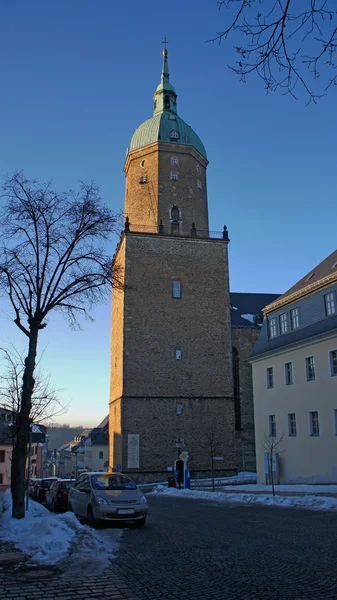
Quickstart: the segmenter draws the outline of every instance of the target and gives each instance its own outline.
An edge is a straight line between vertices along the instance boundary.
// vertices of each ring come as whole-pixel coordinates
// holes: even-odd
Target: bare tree
[[[12,490],[13,500],[12,517],[24,518],[24,486],[25,466],[30,427],[33,391],[36,383],[34,376],[36,363],[39,333],[47,326],[47,319],[51,312],[57,310],[65,314],[72,326],[76,326],[79,315],[89,316],[92,305],[103,299],[111,287],[120,285],[118,275],[111,267],[111,261],[104,248],[111,233],[115,232],[119,217],[104,206],[97,187],[93,184],[81,184],[79,192],[58,193],[53,190],[50,183],[43,184],[36,180],[29,180],[20,172],[6,179],[4,186],[5,207],[0,217],[0,288],[9,298],[14,314],[14,323],[28,339],[28,349],[23,372],[19,411],[16,416],[15,433],[15,455],[12,467]]]
[[[284,452],[284,449],[280,450],[280,446],[283,440],[283,436],[278,437],[275,435],[268,436],[264,433],[264,440],[262,443],[263,448],[268,452],[268,457],[270,476],[270,480],[272,488],[272,493],[274,497],[275,495],[274,470],[273,469],[275,454],[277,449],[277,453]]]
[[[205,433],[203,441],[203,447],[206,453],[208,459],[210,463],[211,471],[212,489],[213,493],[215,489],[215,471],[214,467],[215,461],[215,457],[220,454],[220,451],[223,451],[223,435],[217,422],[214,418],[213,418],[208,427],[205,428]]]
[[[223,0],[218,2],[219,9],[225,9],[225,27],[210,42],[221,42],[233,33],[235,41],[234,48],[238,57],[235,66],[228,65],[245,82],[248,76],[255,72],[263,80],[267,92],[279,89],[295,98],[295,90],[298,85],[303,87],[308,98],[308,103],[315,102],[326,93],[329,88],[337,83],[336,65],[337,29],[337,13],[335,0]]]

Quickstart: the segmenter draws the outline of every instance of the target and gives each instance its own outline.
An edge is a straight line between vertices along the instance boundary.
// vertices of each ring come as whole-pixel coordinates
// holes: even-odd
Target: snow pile
[[[275,487],[275,493],[282,492],[302,493],[315,495],[322,494],[337,495],[337,485],[330,484],[326,485],[294,484],[276,484]],[[240,485],[240,491],[251,492],[261,492],[270,493],[271,489],[271,485],[259,484],[255,484],[248,483]],[[226,485],[226,490],[237,490],[237,486]]]
[[[103,540],[99,533],[87,526],[81,524],[73,513],[55,514],[51,513],[43,506],[31,500],[29,504],[29,509],[23,519],[18,520],[11,517],[11,495],[8,490],[3,496],[4,512],[0,522],[0,539],[14,543],[16,547],[30,557],[36,563],[45,565],[52,564],[74,557],[78,560],[85,561],[90,557],[103,568],[109,566],[109,561],[115,554],[119,545],[109,540]]]
[[[222,503],[236,502],[267,505],[289,507],[300,507],[315,510],[337,510],[337,498],[332,498],[309,495],[304,497],[298,496],[274,496],[270,495],[251,494],[215,492],[209,492],[189,489],[181,490],[174,488],[167,488],[159,484],[152,490],[152,494],[156,494],[172,496],[176,496],[194,498],[199,498],[205,500],[210,500]]]

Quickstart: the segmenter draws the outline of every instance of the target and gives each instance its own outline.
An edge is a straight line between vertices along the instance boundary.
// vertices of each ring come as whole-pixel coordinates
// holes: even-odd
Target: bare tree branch
[[[336,59],[337,37],[337,13],[335,0],[222,0],[218,2],[219,10],[225,9],[225,28],[208,41],[220,43],[233,35],[236,40],[233,47],[239,57],[235,66],[228,65],[240,77],[241,81],[246,82],[247,77],[255,72],[263,81],[267,92],[275,91],[279,89],[285,94],[289,94],[295,98],[295,89],[302,86],[308,99],[308,103],[317,101],[324,96],[329,88],[337,83],[337,64]]]

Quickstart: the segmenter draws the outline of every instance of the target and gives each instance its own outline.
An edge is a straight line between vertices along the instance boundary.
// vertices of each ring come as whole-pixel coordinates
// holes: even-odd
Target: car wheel
[[[134,521],[134,525],[135,527],[140,528],[144,526],[146,522],[146,518],[142,518]]]
[[[87,512],[87,521],[90,526],[93,527],[95,526],[96,522],[93,511],[91,507],[92,506],[89,506]]]

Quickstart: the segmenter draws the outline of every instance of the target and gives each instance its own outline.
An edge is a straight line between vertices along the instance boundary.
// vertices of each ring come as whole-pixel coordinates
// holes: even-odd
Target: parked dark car
[[[73,487],[76,480],[74,479],[61,479],[53,482],[49,489],[46,491],[45,502],[46,507],[54,511],[68,510],[68,501],[69,491],[71,487]]]
[[[44,503],[45,501],[46,493],[54,482],[58,480],[58,478],[56,477],[48,477],[50,478],[45,478],[41,479],[40,483],[37,488],[35,496],[35,499],[40,503]]]
[[[41,479],[32,479],[30,480],[29,489],[29,496],[32,498],[34,498],[34,494],[36,489],[40,483]]]

